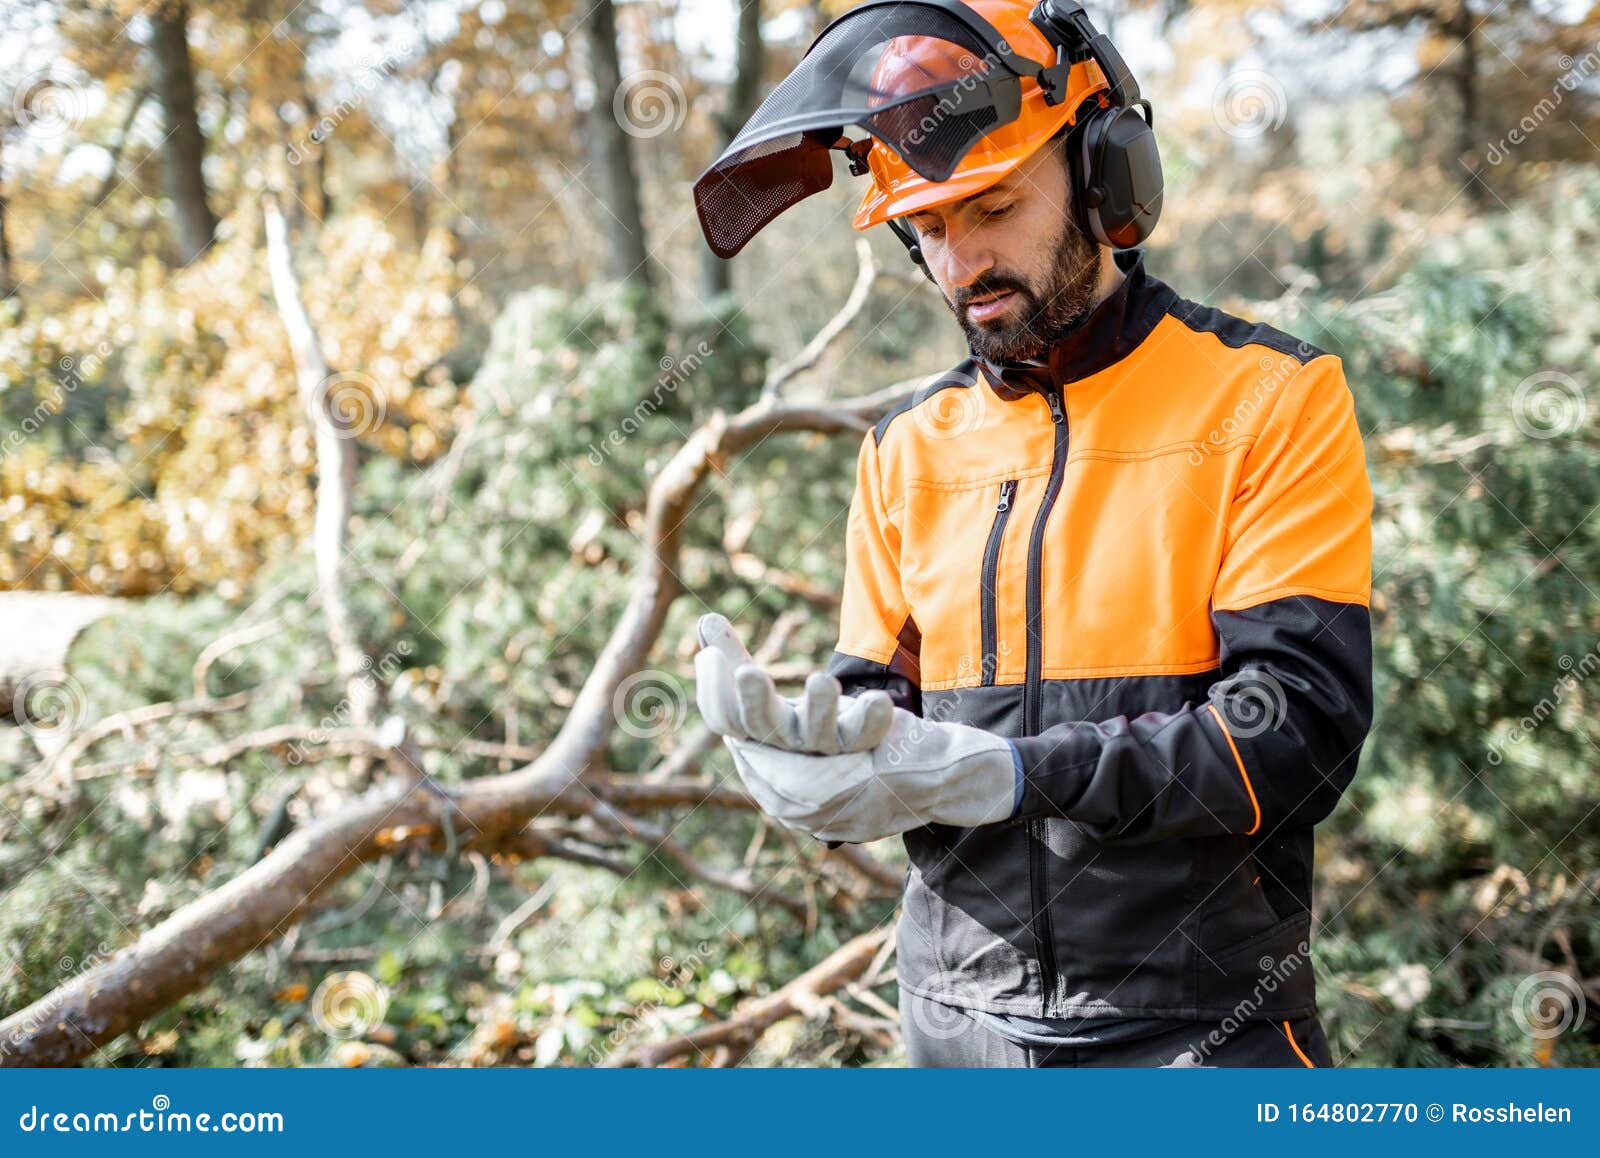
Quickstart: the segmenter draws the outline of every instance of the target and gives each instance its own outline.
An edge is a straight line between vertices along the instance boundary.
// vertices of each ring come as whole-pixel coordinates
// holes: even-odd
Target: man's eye
[[[943,230],[942,226],[935,224],[930,224],[916,227],[916,231],[919,237],[923,239],[942,237]]]
[[[992,220],[1008,216],[1015,208],[1015,203],[1009,203],[987,211],[984,215],[984,220]]]

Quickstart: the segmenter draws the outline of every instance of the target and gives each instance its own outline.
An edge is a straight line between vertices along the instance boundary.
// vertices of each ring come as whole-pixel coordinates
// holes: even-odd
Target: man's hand
[[[792,752],[830,755],[868,750],[878,745],[889,731],[894,710],[892,701],[885,691],[870,691],[859,697],[843,696],[838,680],[820,671],[808,676],[803,695],[796,701],[778,695],[771,677],[756,664],[724,616],[709,613],[698,620],[697,637],[702,649],[696,655],[697,705],[709,728],[727,739],[749,740]]]
[[[1020,776],[1013,745],[1005,739],[966,725],[929,722],[901,709],[894,709],[891,727],[883,741],[870,750],[837,755],[806,755],[742,739],[726,738],[740,776],[763,810],[786,826],[813,834],[821,840],[865,843],[933,823],[972,828],[1009,819],[1016,809]]]

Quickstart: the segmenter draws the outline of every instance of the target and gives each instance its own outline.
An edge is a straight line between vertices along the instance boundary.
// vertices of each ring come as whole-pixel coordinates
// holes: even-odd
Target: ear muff
[[[1164,185],[1150,102],[1142,100],[1133,106],[1102,108],[1093,112],[1080,124],[1073,147],[1075,199],[1081,224],[1096,241],[1118,250],[1139,246],[1153,231],[1161,214]]]
[[[1071,0],[1041,0],[1030,13],[1030,19],[1070,60],[1093,59],[1100,65],[1110,85],[1106,106],[1088,105],[1077,115],[1069,144],[1077,216],[1086,233],[1100,243],[1118,250],[1136,247],[1151,235],[1161,215],[1164,185],[1150,102],[1141,98],[1138,83],[1110,39],[1096,29],[1082,5]]]

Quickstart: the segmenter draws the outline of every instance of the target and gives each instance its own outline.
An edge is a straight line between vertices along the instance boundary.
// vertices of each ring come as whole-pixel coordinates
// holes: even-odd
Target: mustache
[[[1019,278],[1003,274],[995,275],[991,274],[966,286],[958,288],[955,292],[951,303],[956,310],[964,310],[973,300],[1009,292],[1015,292],[1027,296],[1031,294],[1031,287]]]

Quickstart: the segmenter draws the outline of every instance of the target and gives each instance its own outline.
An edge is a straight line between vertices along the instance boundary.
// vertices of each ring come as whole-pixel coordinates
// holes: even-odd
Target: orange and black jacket
[[[932,825],[904,835],[910,861],[898,946],[901,984],[917,994],[967,1007],[1033,1016],[1302,1017],[1316,1007],[1308,945],[1314,825],[1330,814],[1353,775],[1371,717],[1370,490],[1353,403],[1339,360],[1279,331],[1182,299],[1129,251],[1116,258],[1127,277],[1038,367],[997,367],[972,359],[932,382],[863,439],[850,515],[839,643],[829,669],[852,691],[881,687],[926,718],[970,724],[1014,739],[1021,761],[1020,805],[1014,820],[971,830]]]

